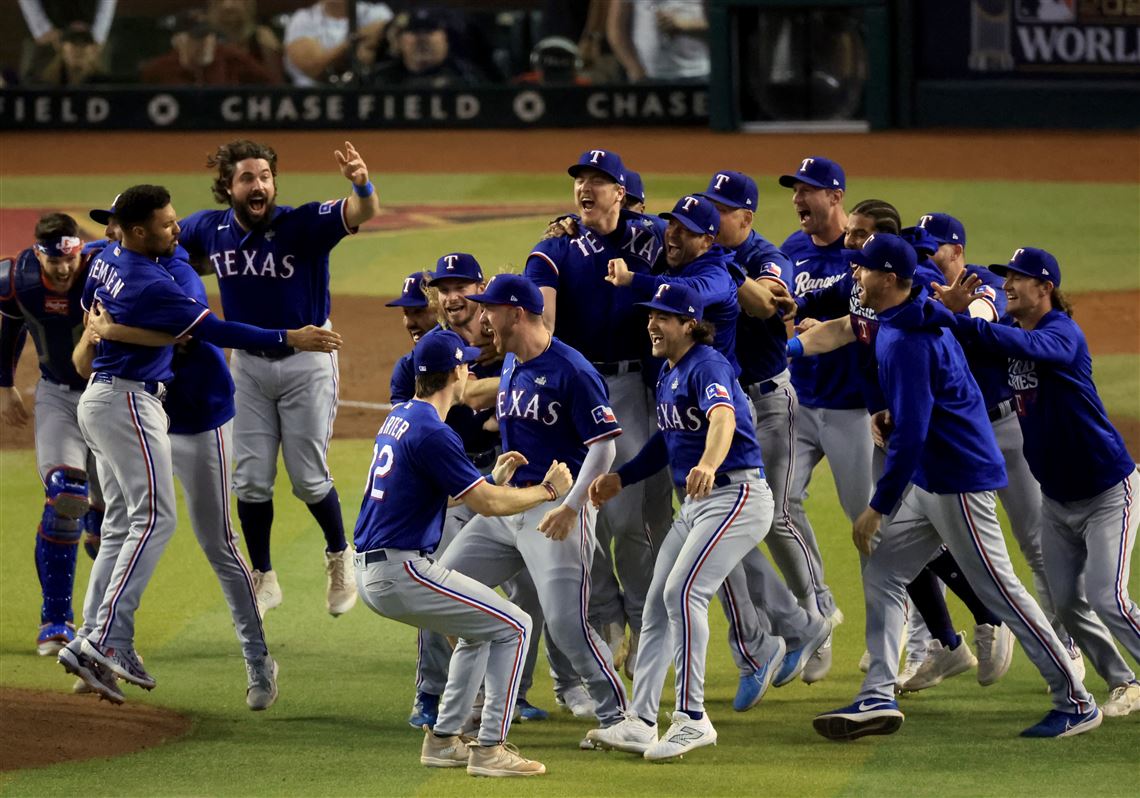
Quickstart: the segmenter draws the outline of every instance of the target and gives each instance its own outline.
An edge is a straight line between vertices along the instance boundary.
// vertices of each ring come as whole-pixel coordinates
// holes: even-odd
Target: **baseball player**
[[[815,717],[814,728],[825,738],[843,740],[897,731],[904,719],[894,698],[901,628],[905,612],[905,588],[944,542],[988,605],[1008,624],[1051,689],[1055,709],[1021,735],[1031,737],[1072,736],[1099,726],[1102,714],[1073,671],[1068,653],[1039,608],[1013,573],[996,513],[994,491],[1006,483],[1005,467],[990,425],[986,422],[982,395],[969,371],[960,346],[949,331],[923,329],[925,303],[921,292],[912,292],[917,262],[913,248],[899,236],[875,232],[860,250],[850,253],[862,288],[861,303],[876,314],[879,324],[875,347],[882,389],[889,409],[889,422],[877,415],[878,434],[888,439],[886,463],[868,507],[853,524],[853,541],[868,558],[863,574],[867,622],[867,645],[873,659],[859,695],[853,704]],[[877,546],[871,544],[886,517]]]
[[[441,713],[434,731],[426,727],[420,760],[427,767],[466,767],[469,774],[488,776],[532,776],[546,773],[543,764],[526,759],[505,745],[532,625],[529,614],[479,582],[428,558],[441,539],[444,513],[450,497],[471,505],[485,517],[520,514],[560,498],[573,482],[566,464],[553,462],[535,484],[517,489],[490,483],[472,464],[457,433],[443,420],[458,403],[467,379],[467,366],[481,354],[453,332],[440,330],[425,335],[415,346],[416,398],[395,406],[378,431],[355,531],[357,588],[366,605],[379,614],[410,625],[458,637]],[[469,745],[460,735],[477,688],[486,684],[478,739]],[[500,456],[493,474],[495,482],[509,482],[517,468],[530,466],[525,457],[513,451]]]
[[[171,445],[166,433],[168,420],[162,405],[172,373],[172,346],[151,347],[101,340],[91,364],[92,378],[78,405],[79,426],[91,451],[105,467],[107,484],[115,483],[116,496],[126,508],[129,525],[89,637],[72,640],[58,655],[66,670],[83,678],[93,690],[115,701],[104,677],[108,672],[148,690],[156,684],[133,650],[134,614],[150,577],[174,529],[176,519]],[[297,346],[328,349],[336,345],[336,337],[314,326],[301,330],[265,330],[216,319],[206,306],[187,296],[156,259],[173,255],[180,231],[168,191],[159,186],[139,185],[126,190],[116,201],[115,210],[121,233],[121,243],[106,247],[91,264],[88,279],[98,283],[93,298],[122,324],[170,333],[177,337],[193,332],[195,337],[220,346],[249,347]]]
[[[490,279],[484,292],[467,298],[481,304],[497,351],[504,356],[495,410],[504,451],[519,451],[531,465],[522,465],[512,479],[514,485],[526,485],[541,479],[540,462],[564,461],[574,476],[574,486],[558,506],[545,512],[539,507],[506,519],[475,517],[458,534],[439,562],[490,586],[501,584],[525,567],[533,579],[546,622],[548,636],[568,658],[593,699],[598,720],[605,726],[619,721],[626,706],[625,689],[613,665],[611,652],[589,623],[590,567],[593,560],[595,511],[585,500],[591,479],[607,471],[614,459],[614,438],[623,432],[610,406],[601,377],[581,354],[551,335],[542,320],[543,304],[539,287],[521,275],[499,274]],[[478,686],[453,655],[448,678],[468,683],[467,708]],[[445,700],[439,724],[449,710]]]
[[[544,322],[559,340],[581,353],[605,379],[609,401],[624,427],[615,445],[618,464],[632,457],[651,436],[651,397],[641,372],[648,349],[641,311],[635,308],[633,291],[607,283],[607,265],[612,258],[624,258],[630,271],[648,274],[664,248],[659,226],[649,218],[624,209],[626,170],[619,154],[603,149],[586,150],[567,170],[573,181],[573,197],[578,219],[572,234],[548,237],[535,245],[527,260],[524,273],[540,288],[544,303]],[[608,553],[612,540],[613,560],[624,591],[624,608],[613,598],[616,594],[607,562],[595,570],[607,606],[599,609],[601,626],[618,632],[606,636],[612,648],[620,654],[622,633],[627,620],[630,632],[625,669],[632,674],[641,623],[641,614],[651,575],[655,548],[668,528],[671,503],[667,481],[662,476],[624,494],[599,513],[598,537],[604,553]]]
[[[599,506],[619,494],[625,485],[634,484],[668,465],[677,491],[685,496],[679,514],[658,553],[644,618],[641,652],[636,665],[632,709],[619,724],[589,731],[586,737],[598,746],[639,753],[649,760],[665,760],[717,741],[717,733],[704,707],[704,676],[708,639],[708,604],[713,594],[770,529],[774,502],[767,486],[748,401],[729,362],[710,346],[715,335],[703,317],[701,298],[694,289],[677,283],[662,283],[652,300],[642,304],[650,309],[648,328],[654,356],[666,358],[656,386],[658,432],[635,458],[616,471],[598,477],[590,487],[590,499]],[[661,691],[669,666],[670,640],[675,673],[676,705],[668,731],[658,740],[657,723]],[[780,638],[769,638],[776,649],[766,663],[774,672],[785,651]]]
[[[35,435],[37,469],[44,486],[45,502],[36,536],[35,559],[42,595],[39,630],[36,637],[37,652],[43,656],[54,655],[75,637],[72,604],[77,548],[86,526],[89,552],[97,550],[103,511],[102,500],[95,477],[95,466],[77,423],[77,404],[86,381],[72,367],[71,351],[82,332],[82,311],[79,300],[90,261],[81,252],[78,225],[70,216],[53,212],[40,217],[35,229],[35,244],[13,259],[0,259],[0,418],[11,427],[25,427],[30,416],[14,383],[15,369],[29,331],[39,358],[40,378],[36,386]]]
[[[1004,279],[1008,315],[997,324],[935,308],[937,324],[948,323],[959,337],[1008,358],[1008,379],[1024,439],[1024,455],[1043,493],[1041,541],[1049,590],[1061,620],[1111,689],[1109,700],[1102,707],[1106,715],[1121,716],[1140,707],[1140,685],[1111,642],[1113,637],[1140,662],[1140,610],[1128,594],[1131,558],[1135,544],[1138,519],[1133,507],[1140,477],[1121,436],[1109,420],[1091,376],[1091,360],[1083,333],[1071,317],[1071,308],[1060,290],[1061,270],[1054,256],[1045,250],[1027,247],[1016,250],[1009,263],[990,267]],[[977,277],[963,276],[956,285],[960,297],[970,298],[981,285]],[[1098,618],[1112,633],[1106,635]]]
[[[194,258],[208,261],[217,275],[225,318],[263,327],[329,326],[329,250],[378,212],[380,203],[363,160],[349,142],[335,156],[342,175],[354,185],[346,199],[308,203],[295,208],[276,205],[277,155],[270,146],[242,140],[221,146],[206,164],[218,170],[213,186],[214,198],[229,209],[194,213],[182,222],[182,243]],[[260,606],[263,612],[280,605],[283,595],[269,555],[278,449],[282,452],[295,495],[306,504],[325,536],[326,608],[334,617],[350,610],[358,597],[351,580],[352,558],[345,539],[339,499],[327,466],[327,451],[337,407],[338,378],[336,353],[303,353],[281,348],[233,353],[231,367],[236,388],[237,413],[234,420],[234,487],[238,500],[238,514],[252,566]]]

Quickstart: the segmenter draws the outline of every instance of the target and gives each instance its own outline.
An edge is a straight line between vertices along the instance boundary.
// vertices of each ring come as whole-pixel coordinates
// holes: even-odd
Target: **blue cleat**
[[[440,696],[418,691],[412,712],[408,719],[409,725],[418,730],[434,728],[438,717]]]
[[[825,620],[820,623],[817,632],[813,635],[799,647],[788,651],[785,655],[783,661],[772,682],[775,687],[781,687],[796,679],[804,669],[813,655],[828,642],[831,631],[831,624]]]
[[[769,659],[764,662],[760,668],[750,673],[741,675],[737,692],[733,702],[733,709],[738,712],[744,712],[755,706],[762,698],[782,664],[786,654],[786,644],[782,638],[777,638],[778,646]]]
[[[520,722],[535,721],[542,721],[549,719],[549,713],[542,709],[533,705],[524,698],[520,698],[516,701],[515,710],[515,715]]]
[[[1101,725],[1104,716],[1098,707],[1087,713],[1067,713],[1052,709],[1039,723],[1022,731],[1020,736],[1030,738],[1050,738],[1069,737],[1091,731]]]
[[[813,726],[820,735],[832,740],[847,741],[870,735],[889,735],[898,730],[904,721],[904,714],[899,710],[897,701],[871,698],[856,702],[848,706],[818,715],[813,720]]]
[[[37,651],[40,656],[46,656],[57,655],[64,647],[75,639],[75,626],[68,622],[55,624],[47,623],[41,625],[36,641]]]

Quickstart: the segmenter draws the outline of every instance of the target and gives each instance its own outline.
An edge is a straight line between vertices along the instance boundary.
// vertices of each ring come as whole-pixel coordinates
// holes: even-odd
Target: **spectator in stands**
[[[448,86],[476,84],[486,79],[472,63],[455,55],[451,50],[450,34],[445,16],[440,12],[421,8],[394,21],[391,35],[393,58],[379,64],[371,72],[368,83],[376,87],[440,88]]]
[[[314,86],[328,81],[331,76],[351,69],[353,60],[369,65],[374,58],[383,41],[386,28],[393,15],[391,9],[384,3],[356,2],[358,32],[353,37],[349,36],[347,0],[322,0],[313,6],[296,11],[290,19],[285,32],[285,72],[294,84],[300,86]]]
[[[218,34],[211,26],[205,13],[201,11],[190,11],[178,17],[171,41],[172,47],[170,52],[144,63],[140,69],[142,82],[152,84],[213,86],[247,84],[268,84],[273,82],[269,73],[254,59],[239,49],[219,41]]]
[[[115,13],[117,0],[99,0],[95,2],[49,3],[46,10],[43,0],[19,0],[19,6],[34,41],[22,58],[21,74],[28,76],[41,76],[50,62],[60,56],[63,42],[63,33],[73,21],[85,23],[100,51],[105,46]]]
[[[615,76],[616,67],[612,53],[607,52],[605,34],[608,8],[612,0],[543,0],[542,8],[541,41],[554,37],[562,37],[577,42],[578,53],[581,63],[577,71],[579,75],[587,78],[592,82],[607,82],[607,78]]]
[[[708,79],[710,62],[707,38],[708,25],[704,0],[617,0],[610,5],[607,23],[607,35],[609,43],[625,70],[630,81],[637,82],[644,80],[679,81]]]
[[[257,23],[257,0],[210,0],[207,14],[212,27],[217,31],[220,41],[241,50],[258,62],[270,76],[274,83],[284,83],[283,49],[281,41],[271,27]]]
[[[516,77],[511,82],[525,84],[560,85],[590,85],[590,80],[580,74],[584,65],[577,46],[568,38],[557,36],[552,36],[540,40],[533,49],[530,56],[531,70]]]
[[[67,26],[60,35],[59,52],[38,76],[37,83],[54,86],[76,86],[95,83],[108,82],[101,58],[101,48],[95,39],[89,26],[85,23],[77,21]]]

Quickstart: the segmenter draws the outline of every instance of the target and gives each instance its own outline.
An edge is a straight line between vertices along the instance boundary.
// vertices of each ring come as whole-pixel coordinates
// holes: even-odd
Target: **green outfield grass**
[[[273,553],[286,600],[265,619],[271,647],[281,664],[280,701],[265,714],[246,710],[242,662],[223,599],[182,515],[179,530],[158,568],[138,613],[137,645],[160,684],[152,694],[126,687],[128,701],[160,705],[185,713],[195,721],[189,734],[177,742],[126,757],[1,774],[0,789],[5,795],[58,795],[91,790],[117,795],[581,795],[662,796],[697,786],[703,795],[953,795],[1038,796],[1082,794],[1093,783],[1099,796],[1132,795],[1135,784],[1125,771],[1134,764],[1140,717],[1109,720],[1096,733],[1064,741],[1022,741],[1016,734],[1049,709],[1043,683],[1019,649],[1010,672],[999,685],[983,689],[967,674],[902,702],[908,720],[896,736],[836,745],[816,736],[809,723],[813,714],[847,703],[859,685],[863,613],[856,557],[825,466],[818,471],[808,506],[829,568],[828,578],[848,619],[835,635],[835,665],[828,680],[810,687],[798,682],[772,692],[747,715],[730,711],[737,678],[727,650],[723,617],[714,605],[708,676],[709,711],[719,730],[720,743],[670,765],[652,765],[620,753],[578,752],[576,744],[589,726],[561,712],[542,724],[516,724],[510,737],[526,753],[547,763],[548,777],[521,782],[476,781],[457,771],[427,771],[417,764],[420,735],[405,725],[413,688],[414,635],[411,629],[374,615],[362,605],[337,620],[324,613],[321,538],[313,520],[279,481]],[[60,666],[33,653],[39,598],[31,556],[40,492],[31,452],[0,452],[0,505],[4,506],[0,558],[0,684],[66,691],[72,682]],[[355,518],[361,477],[370,459],[370,442],[336,440],[331,450],[331,468],[339,483],[348,524]],[[550,679],[541,666],[529,699],[554,711]],[[959,603],[950,601],[958,626],[971,629]],[[76,595],[86,584],[89,562],[82,555]],[[1102,699],[1106,686],[1090,674],[1089,687]],[[671,679],[662,706],[672,707]],[[125,711],[103,703],[106,713]]]

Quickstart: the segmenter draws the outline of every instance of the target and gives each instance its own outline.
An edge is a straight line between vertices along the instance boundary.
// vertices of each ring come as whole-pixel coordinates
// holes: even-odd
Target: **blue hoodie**
[[[934,494],[953,494],[993,490],[1007,486],[1005,465],[989,422],[981,393],[967,365],[964,354],[954,335],[929,323],[929,308],[936,303],[923,301],[921,291],[914,292],[919,296],[878,314],[880,325],[875,345],[880,383],[895,427],[888,441],[885,467],[869,506],[886,515],[893,511],[910,482]]]
[[[1091,358],[1083,332],[1071,318],[1059,309],[1048,312],[1032,331],[1022,330],[1008,315],[996,323],[953,314],[940,305],[934,305],[925,315],[930,326],[950,326],[959,338],[1008,356],[1008,376],[1024,438],[1024,452],[1031,470],[1046,496],[1058,502],[1072,502],[1092,498],[1127,478],[1137,468],[1121,436],[1109,420],[1092,378]]]

